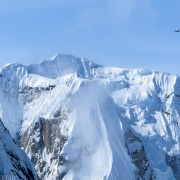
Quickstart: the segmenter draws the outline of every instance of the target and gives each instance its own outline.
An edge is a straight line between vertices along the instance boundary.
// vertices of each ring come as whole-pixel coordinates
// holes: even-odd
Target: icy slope
[[[2,178],[18,180],[20,179],[24,179],[33,180],[38,179],[34,168],[31,162],[27,156],[14,142],[8,131],[4,126],[1,120],[0,121],[0,149],[1,147],[0,156],[0,179]]]
[[[64,55],[58,54],[49,61],[44,61],[39,64],[26,66],[17,63],[4,66],[0,71],[0,109],[0,116],[4,124],[14,138],[29,157],[34,165],[40,179],[44,179],[85,180],[112,180],[143,179],[147,180],[152,179],[163,179],[167,180],[180,179],[179,131],[180,109],[180,80],[178,76],[146,70],[138,69],[131,70],[116,68],[104,67],[87,60],[78,58],[71,55]]]
[[[21,146],[36,165],[38,172],[41,168],[42,170],[38,175],[43,179],[54,178],[54,180],[58,173],[60,178],[71,179],[75,178],[86,179],[102,179],[106,177],[110,179],[113,179],[117,177],[124,177],[124,179],[132,179],[134,174],[135,168],[126,152],[123,136],[123,132],[121,118],[123,121],[117,106],[112,99],[96,82],[87,80],[82,80],[73,75],[70,75],[59,78],[55,88],[48,92],[44,92],[40,97],[26,105],[25,108],[31,106],[31,111],[24,112],[24,119],[22,126],[23,131],[22,136]],[[25,140],[30,131],[33,135],[28,140]],[[30,145],[28,147],[28,142],[35,142]],[[110,108],[112,112],[105,113]],[[121,167],[117,172],[116,167]],[[51,138],[48,137],[50,132]],[[113,121],[109,121],[109,119],[113,119]],[[36,111],[36,116],[33,112]],[[31,147],[36,146],[36,149]],[[42,139],[36,137],[42,137]]]

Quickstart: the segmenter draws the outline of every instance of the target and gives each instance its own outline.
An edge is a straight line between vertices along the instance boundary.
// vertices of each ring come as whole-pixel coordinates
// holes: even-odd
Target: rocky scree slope
[[[32,64],[28,66],[24,66],[18,63],[10,64],[3,67],[0,71],[0,115],[3,123],[21,149],[23,149],[34,165],[39,179],[88,180],[120,180],[162,179],[167,180],[180,179],[179,130],[180,116],[180,80],[178,76],[159,72],[140,69],[126,69],[106,67],[94,63],[85,59],[69,55],[58,54],[48,61],[43,61],[39,64]]]

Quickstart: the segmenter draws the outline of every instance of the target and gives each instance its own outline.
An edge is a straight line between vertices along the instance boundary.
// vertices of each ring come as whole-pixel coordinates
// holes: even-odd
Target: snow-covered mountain
[[[66,55],[58,54],[48,61],[43,61],[39,64],[32,64],[27,66],[17,63],[5,65],[0,71],[0,117],[4,125],[9,131],[12,137],[31,160],[37,172],[39,179],[46,180],[55,180],[59,179],[68,180],[139,180],[143,179],[148,180],[152,179],[165,180],[180,180],[180,143],[179,139],[180,109],[180,80],[178,76],[159,72],[140,69],[122,69],[102,66],[82,58],[78,58],[71,55]],[[4,165],[0,160],[0,170]],[[9,159],[7,163],[12,163]]]

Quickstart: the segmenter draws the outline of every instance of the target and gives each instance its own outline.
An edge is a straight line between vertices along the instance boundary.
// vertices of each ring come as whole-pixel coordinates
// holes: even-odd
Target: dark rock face
[[[180,155],[175,155],[169,156],[171,155],[166,154],[166,162],[168,166],[170,166],[173,172],[175,178],[178,180],[180,179]]]
[[[66,136],[62,135],[61,130],[61,125],[62,121],[66,119],[66,116],[62,113],[61,109],[54,114],[55,119],[47,119],[40,117],[38,122],[35,123],[33,127],[30,127],[27,131],[23,133],[20,141],[20,145],[23,150],[27,153],[35,167],[37,171],[39,178],[40,179],[44,179],[45,175],[47,178],[48,176],[51,172],[50,167],[55,165],[59,166],[62,162],[60,156],[62,149],[67,140]],[[43,152],[49,156],[49,160],[47,163],[47,159],[43,156]],[[62,174],[55,178],[60,178],[60,180],[63,175]],[[58,172],[55,173],[58,174]]]
[[[33,87],[25,86],[25,87],[21,89],[20,87],[19,89],[19,93],[20,97],[22,100],[22,101],[24,104],[29,103],[33,101],[33,99],[38,99],[40,96],[41,95],[46,92],[52,90],[57,86],[54,85],[50,85],[46,87]]]
[[[1,149],[0,154],[0,174],[1,176],[5,176],[6,175],[10,177],[10,176],[17,179],[21,179],[34,180],[38,179],[34,168],[30,160],[24,152],[17,146],[12,138],[9,133],[9,132],[4,126],[1,120],[0,121],[0,145]],[[5,173],[4,171],[5,169]]]
[[[145,180],[151,180],[155,179],[155,177],[152,169],[149,164],[145,150],[141,140],[136,136],[135,136],[131,130],[127,130],[124,135],[125,141],[125,145],[128,151],[129,156],[132,158],[132,162],[134,163],[137,168],[137,172],[135,172],[135,176],[136,180],[140,180],[141,178]]]

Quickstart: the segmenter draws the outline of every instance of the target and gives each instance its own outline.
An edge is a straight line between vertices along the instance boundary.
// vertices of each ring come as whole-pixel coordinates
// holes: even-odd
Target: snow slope
[[[0,121],[0,149],[1,147],[0,156],[0,179],[12,179],[16,180],[23,179],[35,180],[38,179],[37,175],[33,166],[30,160],[27,156],[15,143],[10,135],[8,131],[4,126],[1,120]]]
[[[0,116],[5,126],[10,132],[12,136],[19,144],[29,157],[34,165],[40,179],[44,179],[85,180],[107,180],[162,179],[167,180],[180,179],[179,131],[180,115],[180,80],[178,76],[159,72],[140,69],[126,69],[107,67],[93,63],[93,62],[70,55],[64,55],[58,54],[48,61],[43,61],[39,64],[33,64],[26,66],[16,63],[4,66],[0,71]]]

